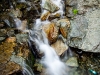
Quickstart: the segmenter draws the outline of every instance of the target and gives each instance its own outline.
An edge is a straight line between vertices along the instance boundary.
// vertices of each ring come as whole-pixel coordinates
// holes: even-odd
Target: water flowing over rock
[[[100,0],[0,0],[0,75],[81,75],[100,75],[100,53],[96,52],[100,52],[100,22]],[[87,51],[89,52],[84,52]]]
[[[41,20],[43,21],[47,19],[49,17],[50,13],[51,12],[48,11],[44,12],[41,16]]]
[[[99,39],[100,35],[100,26],[99,22],[100,18],[100,13],[99,2],[93,0],[90,2],[89,0],[85,1],[81,0],[75,1],[70,0],[66,0],[66,4],[70,6],[71,7],[68,7],[69,8],[75,11],[75,10],[79,11],[77,13],[76,12],[70,11],[72,12],[68,12],[71,10],[68,10],[67,16],[72,18],[74,19],[70,20],[71,24],[70,29],[71,29],[69,33],[68,38],[69,41],[67,43],[70,45],[68,46],[75,47],[76,47],[85,51],[96,52],[100,52],[100,40],[99,42],[100,38]],[[70,16],[72,13],[73,15],[74,16]],[[74,15],[75,12],[77,14],[75,15]],[[67,6],[66,8],[67,9]]]
[[[50,23],[46,25],[43,25],[42,29],[44,30],[50,42],[51,43],[55,42],[57,40],[58,34],[58,29],[55,25],[54,23]]]

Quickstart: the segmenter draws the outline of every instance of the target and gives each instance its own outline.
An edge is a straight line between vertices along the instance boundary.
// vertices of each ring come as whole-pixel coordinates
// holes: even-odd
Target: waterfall
[[[50,46],[47,38],[43,30],[42,29],[42,25],[44,25],[50,23],[50,20],[49,22],[48,17],[45,21],[41,21],[40,17],[39,19],[37,19],[35,24],[33,28],[33,30],[29,30],[29,40],[34,43],[38,51],[36,51],[43,54],[43,57],[41,57],[40,62],[46,70],[45,75],[68,75],[68,68],[65,64],[65,63],[62,62],[59,57],[56,53],[54,49]],[[53,13],[50,14],[52,15],[56,15],[54,14],[59,13],[61,16],[62,18],[64,13],[63,8],[64,10],[63,5],[63,1],[61,0],[51,0],[51,2],[55,4],[55,5],[59,7],[59,10]],[[21,25],[21,21],[19,19],[15,19],[17,27],[17,28],[21,30],[22,29],[24,28],[21,26],[17,26],[20,25]],[[24,64],[24,68],[23,68],[24,70],[23,71],[25,75],[31,75],[27,68],[28,68],[26,64]],[[42,0],[41,5],[43,7],[45,3],[46,0]],[[46,12],[48,10],[43,9],[42,12],[42,14]],[[35,49],[32,49],[33,55],[34,53],[35,55],[35,51],[33,51]],[[28,43],[30,44],[30,48],[31,46],[32,48],[31,43]],[[25,28],[24,32],[26,30]]]
[[[42,30],[36,30],[32,32],[31,31],[30,35],[31,33],[30,40],[34,42],[36,46],[40,53],[43,53],[45,55],[41,58],[40,62],[44,67],[45,69],[46,67],[46,71],[45,74],[48,75],[69,75],[67,74],[68,72],[68,68],[59,58],[54,49],[50,46],[46,37]]]

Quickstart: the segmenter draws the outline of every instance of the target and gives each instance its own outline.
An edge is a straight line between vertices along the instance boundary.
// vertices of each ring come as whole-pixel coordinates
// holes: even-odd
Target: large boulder
[[[68,11],[67,16],[71,18],[70,22],[71,22],[70,30],[67,41],[68,45],[72,47],[76,47],[85,51],[96,52],[100,52],[100,9],[99,2],[97,1],[91,0],[93,1],[85,0],[87,1],[79,0],[76,1],[68,0],[66,2],[66,4],[70,6],[71,7],[66,7],[71,9],[69,10]],[[74,11],[71,11],[72,10]],[[72,14],[74,15],[71,15]]]

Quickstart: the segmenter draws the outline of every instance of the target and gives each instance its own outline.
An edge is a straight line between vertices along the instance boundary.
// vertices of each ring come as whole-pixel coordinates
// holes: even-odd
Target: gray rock
[[[87,11],[86,18],[88,22],[88,28],[86,36],[84,39],[81,49],[84,49],[86,51],[99,52],[100,52],[100,10],[96,10],[94,11],[90,12],[92,13],[88,12]]]
[[[80,48],[82,44],[83,38],[85,37],[88,26],[88,24],[86,18],[83,16],[79,15],[74,18],[76,19],[69,21],[71,22],[71,26],[69,27],[71,28],[70,32],[68,36],[68,39],[71,41],[68,42],[69,46],[75,47],[79,47]]]
[[[7,37],[0,37],[0,41],[2,41]]]
[[[66,62],[67,65],[69,66],[78,67],[78,62],[76,57],[73,57],[69,58]]]
[[[75,1],[69,0],[67,1],[71,1],[69,3],[69,5],[73,8],[76,3],[76,9],[78,10],[78,14],[74,16],[72,20],[70,20],[71,24],[70,28],[71,28],[69,33],[67,41],[68,45],[72,47],[76,47],[85,51],[94,52],[100,52],[100,10],[99,1],[97,1],[91,0],[93,1],[85,0],[86,1],[82,0],[77,0],[77,4]],[[69,12],[68,16],[70,14]]]
[[[19,43],[27,42],[28,38],[28,34],[17,34],[16,36],[18,44]]]
[[[59,7],[49,0],[46,0],[44,5],[43,8],[51,12],[55,12],[55,11],[59,10]]]

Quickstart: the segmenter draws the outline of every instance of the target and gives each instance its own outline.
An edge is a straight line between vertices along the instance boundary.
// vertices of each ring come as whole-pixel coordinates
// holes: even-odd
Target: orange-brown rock
[[[24,58],[27,58],[29,54],[29,50],[27,45],[18,45],[21,47],[18,47],[18,52],[17,56],[20,56]]]
[[[6,41],[10,43],[11,41],[12,43],[16,41],[16,38],[14,37],[9,37],[9,39],[8,37]]]
[[[21,69],[20,65],[17,64],[13,62],[9,62],[5,64],[3,64],[1,65],[0,63],[0,75],[9,75],[20,70],[21,70]]]
[[[10,57],[11,55],[14,50],[13,48],[16,46],[15,39],[15,37],[9,37],[4,43],[3,41],[1,45],[0,46],[0,63],[5,63],[10,60]]]
[[[55,50],[56,51],[58,55],[60,55],[65,52],[68,48],[68,47],[65,43],[64,44],[62,40],[58,40],[53,44],[51,45]]]
[[[17,64],[13,62],[10,61],[10,58],[13,52],[14,52],[14,48],[16,45],[15,40],[16,42],[16,38],[14,37],[10,37],[6,39],[4,43],[3,41],[0,45],[0,75],[8,75],[12,74],[12,73],[17,71],[21,69],[21,67]]]
[[[47,19],[49,17],[50,13],[48,10],[47,12],[41,15],[41,20],[43,21]]]
[[[58,27],[59,25],[60,27],[60,31],[64,38],[67,38],[69,27],[70,29],[70,21],[67,19],[62,19],[60,20],[56,23]]]
[[[58,29],[55,25],[54,23],[50,23],[48,24],[43,26],[42,28],[45,32],[50,43],[52,43],[56,41],[58,36]]]

